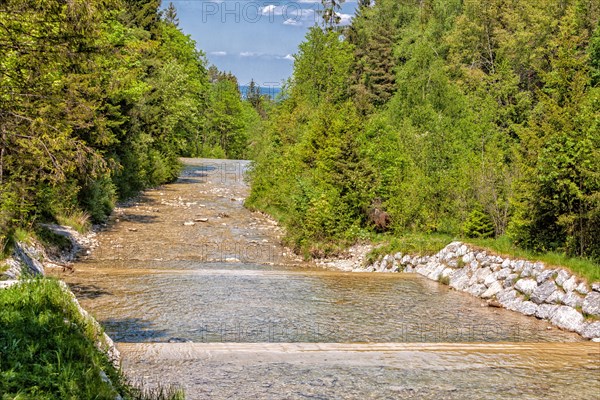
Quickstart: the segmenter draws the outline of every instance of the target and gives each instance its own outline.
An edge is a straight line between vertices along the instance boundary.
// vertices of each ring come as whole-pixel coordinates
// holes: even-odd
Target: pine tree
[[[179,20],[177,15],[177,11],[173,3],[171,2],[170,1],[168,8],[164,11],[163,16],[163,20],[167,23],[171,24],[175,26],[179,26]]]

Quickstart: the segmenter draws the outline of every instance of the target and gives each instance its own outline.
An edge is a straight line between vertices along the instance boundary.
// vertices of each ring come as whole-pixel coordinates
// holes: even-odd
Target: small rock
[[[208,222],[208,218],[197,218],[193,220],[196,222]]]
[[[483,283],[488,287],[494,283],[497,282],[497,272],[493,272],[495,273],[490,274],[486,277],[485,278]]]
[[[555,277],[555,280],[556,284],[560,286],[562,286],[570,277],[569,273],[562,269],[558,272],[556,279]]]
[[[592,289],[593,291],[600,292],[600,282],[596,282],[598,283],[593,283],[592,285]]]
[[[531,295],[535,290],[538,286],[536,281],[532,279],[520,279],[520,280],[516,282],[515,287],[517,290],[526,295]]]
[[[502,263],[501,265],[503,269],[509,269],[511,265],[511,260],[509,259],[505,259]]]
[[[497,272],[497,276],[496,274],[498,280],[505,280],[511,273],[510,269],[506,268],[504,268]]]
[[[481,296],[487,289],[487,287],[483,284],[476,284],[466,289],[466,293],[467,292],[477,297]]]
[[[530,301],[517,302],[515,311],[517,311],[527,316],[531,316],[535,314],[537,310],[538,306],[534,303]]]
[[[588,294],[583,301],[582,306],[582,311],[587,314],[590,315],[600,316],[600,293],[595,291]]]
[[[570,292],[574,291],[577,286],[577,284],[575,276],[572,276],[562,284],[562,286],[565,291],[566,292]]]
[[[521,277],[528,277],[532,276],[533,272],[533,264],[529,263],[531,262],[526,262],[524,265],[523,272],[522,270]]]
[[[137,228],[128,228],[128,231],[135,232],[139,231],[138,230]]]
[[[581,330],[581,326],[584,321],[583,315],[572,308],[568,306],[560,306],[556,311],[550,321],[555,325],[563,329],[576,332]]]
[[[501,283],[495,280],[481,296],[484,299],[493,297],[494,296],[501,291],[502,291],[503,288]]]
[[[573,308],[581,307],[583,302],[583,300],[579,295],[574,292],[567,292],[563,298],[562,303]]]
[[[187,221],[182,224],[185,226],[192,226],[196,224],[192,221]]]
[[[521,260],[518,260],[511,263],[513,267],[513,271],[519,273],[524,270],[523,269],[525,264],[525,261]]]
[[[585,282],[581,282],[577,287],[575,290],[577,292],[583,295],[587,295],[590,292]]]
[[[507,276],[504,282],[504,288],[509,288],[513,287],[515,282],[518,278],[518,275],[516,274],[511,274]]]
[[[540,304],[547,300],[558,288],[555,283],[551,280],[547,280],[544,282],[535,289],[531,296],[531,300],[536,303]]]
[[[579,333],[585,338],[588,339],[600,338],[600,321],[595,321],[590,323],[586,323]]]
[[[536,278],[538,284],[542,284],[543,283],[553,276],[553,274],[557,271],[553,269],[547,269],[540,272],[541,273],[537,276],[537,280]]]
[[[559,308],[560,307],[559,305],[545,304],[540,304],[537,310],[535,315],[537,318],[544,319],[551,319]]]
[[[466,270],[465,269],[461,269],[456,271],[450,280],[450,286],[455,289],[460,291],[464,290],[467,286],[469,281],[469,277]]]
[[[557,287],[557,288],[545,301],[545,303],[550,304],[561,304],[565,294],[562,290]]]

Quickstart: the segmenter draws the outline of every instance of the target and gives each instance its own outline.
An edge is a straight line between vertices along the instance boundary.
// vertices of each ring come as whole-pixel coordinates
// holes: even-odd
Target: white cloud
[[[259,54],[252,52],[241,52],[240,55],[242,57],[252,57],[259,56]]]
[[[271,4],[260,8],[260,11],[262,15],[281,15],[283,14],[285,10],[285,6],[277,6],[273,4]]]
[[[295,26],[302,26],[302,22],[299,21],[299,20],[291,18],[289,18],[283,22],[284,25]]]
[[[227,52],[223,51],[214,51],[209,53],[210,55],[219,56],[226,56],[227,54]]]
[[[283,59],[293,61],[295,60],[293,56],[291,54],[287,54],[284,58],[283,56]]]
[[[348,14],[340,13],[338,15],[340,18],[340,25],[348,25],[350,24],[352,19],[352,15]]]

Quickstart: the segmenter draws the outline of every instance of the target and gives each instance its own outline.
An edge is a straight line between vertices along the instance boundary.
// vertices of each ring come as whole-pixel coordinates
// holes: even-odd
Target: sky
[[[264,0],[163,0],[162,5],[165,9],[171,1],[176,7],[181,29],[195,40],[198,48],[204,52],[210,64],[214,64],[221,70],[231,72],[238,77],[239,85],[247,85],[253,78],[260,86],[267,87],[278,86],[291,75],[293,66],[293,56],[297,51],[298,46],[303,40],[309,28],[322,20],[317,11],[322,9],[320,0],[273,1]],[[349,24],[357,6],[356,0],[349,0],[344,3],[340,15],[343,26]]]

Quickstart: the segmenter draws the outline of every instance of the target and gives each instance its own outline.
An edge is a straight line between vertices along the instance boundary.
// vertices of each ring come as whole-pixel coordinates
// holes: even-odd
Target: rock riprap
[[[399,253],[384,256],[370,265],[354,267],[354,272],[396,272],[417,273],[431,279],[446,283],[455,290],[462,291],[487,300],[492,305],[499,305],[507,309],[548,321],[562,329],[576,332],[585,338],[600,341],[600,283],[596,282],[590,284],[564,269],[549,269],[542,263],[501,257],[459,242],[453,242],[433,256],[416,256]]]

